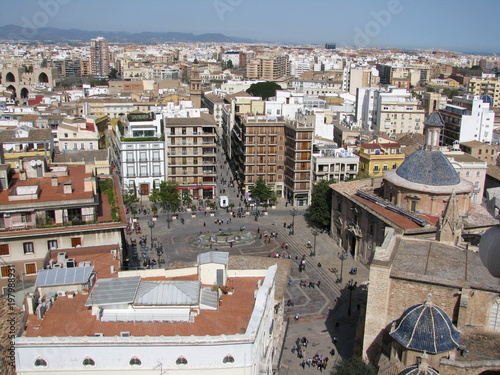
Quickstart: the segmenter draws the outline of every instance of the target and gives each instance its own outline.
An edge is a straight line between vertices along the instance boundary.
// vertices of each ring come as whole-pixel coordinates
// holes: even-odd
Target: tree
[[[312,192],[311,198],[310,219],[314,222],[320,226],[324,227],[328,227],[330,225],[331,217],[332,197],[332,193],[330,185],[336,181],[332,180],[328,181],[326,180],[322,180],[315,185]]]
[[[446,88],[442,90],[441,94],[446,96],[451,99],[453,96],[457,96],[459,95],[459,91],[456,89]]]
[[[261,82],[252,84],[246,91],[248,93],[253,96],[263,97],[261,98],[265,100],[276,95],[276,90],[282,90],[282,87],[274,82],[268,82]]]
[[[271,187],[267,185],[267,184],[262,177],[259,177],[255,184],[249,187],[249,190],[253,199],[260,200],[258,201],[267,203],[276,199],[276,196]]]
[[[111,80],[117,79],[117,75],[118,73],[117,69],[113,68],[112,69],[111,67],[110,72],[108,75],[108,79]]]
[[[177,187],[179,186],[171,181],[161,181],[159,189],[154,188],[148,200],[154,204],[159,204],[162,206],[169,206],[170,210],[177,211],[181,202],[180,191]]]
[[[375,375],[376,373],[374,367],[369,364],[367,364],[359,357],[353,357],[347,360],[342,359],[333,366],[331,373],[333,375]]]
[[[134,207],[135,203],[139,202],[139,197],[138,199],[137,192],[132,188],[128,188],[127,190],[123,190],[122,193],[122,197],[124,206],[130,210],[133,214],[137,212],[136,211]]]

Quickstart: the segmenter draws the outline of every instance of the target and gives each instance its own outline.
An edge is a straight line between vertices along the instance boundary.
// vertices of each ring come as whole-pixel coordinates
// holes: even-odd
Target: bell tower
[[[200,74],[197,61],[195,60],[192,67],[190,85],[190,98],[193,104],[193,107],[200,108],[201,106],[201,81]]]

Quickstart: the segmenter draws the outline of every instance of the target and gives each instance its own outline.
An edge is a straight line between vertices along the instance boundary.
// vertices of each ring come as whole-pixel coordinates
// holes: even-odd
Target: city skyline
[[[500,32],[500,27],[494,18],[500,7],[500,3],[483,0],[474,3],[476,9],[480,10],[477,15],[471,12],[470,3],[463,0],[443,0],[439,2],[404,0],[356,0],[345,2],[314,0],[307,3],[295,0],[266,2],[262,0],[193,0],[182,2],[143,0],[139,8],[133,0],[99,2],[95,0],[80,2],[73,0],[28,0],[22,3],[16,2],[5,3],[0,18],[0,25],[16,24],[33,32],[42,27],[72,28],[110,32],[181,32],[197,34],[220,33],[233,37],[248,38],[261,42],[272,42],[294,44],[321,44],[332,41],[339,46],[421,49],[442,49],[454,51],[492,53],[500,52],[500,46],[487,36]],[[473,15],[466,20],[465,15]]]

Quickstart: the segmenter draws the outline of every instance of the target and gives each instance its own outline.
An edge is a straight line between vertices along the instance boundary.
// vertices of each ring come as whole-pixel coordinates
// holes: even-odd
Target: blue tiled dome
[[[435,354],[453,349],[459,346],[460,333],[455,327],[446,313],[440,308],[429,302],[416,305],[406,310],[398,320],[394,322],[390,335],[407,349]]]
[[[420,365],[415,364],[415,365],[410,366],[404,370],[399,373],[398,375],[439,375],[439,372],[426,364]]]
[[[409,156],[405,160],[395,172],[402,178],[411,182],[425,185],[442,186],[456,185],[460,183],[460,177],[450,162],[442,152],[438,151],[416,150]]]

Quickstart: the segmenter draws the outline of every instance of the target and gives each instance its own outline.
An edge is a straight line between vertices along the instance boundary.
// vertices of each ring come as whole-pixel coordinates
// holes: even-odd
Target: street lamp
[[[357,284],[353,279],[350,279],[347,284],[347,288],[349,289],[349,299],[348,312],[348,316],[351,316],[351,309],[352,293],[355,288]]]
[[[290,233],[291,234],[293,235],[294,233],[294,222],[295,216],[299,215],[298,214],[298,210],[294,208],[291,211],[290,209],[290,214],[292,217],[292,227]]]
[[[151,220],[148,221],[148,225],[151,231],[151,249],[153,246],[153,229],[155,225],[157,218],[156,216],[153,216]]]
[[[311,232],[314,237],[314,241],[313,250],[311,255],[314,256],[316,256],[316,238],[320,231],[316,228],[312,228],[311,231]]]
[[[343,252],[339,252],[338,255],[338,256],[341,261],[341,265],[340,276],[338,280],[339,283],[341,283],[343,279],[343,262],[347,259],[348,255],[346,251],[344,250],[341,251]]]

